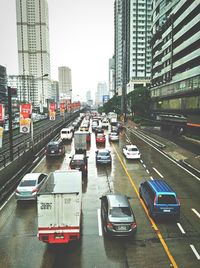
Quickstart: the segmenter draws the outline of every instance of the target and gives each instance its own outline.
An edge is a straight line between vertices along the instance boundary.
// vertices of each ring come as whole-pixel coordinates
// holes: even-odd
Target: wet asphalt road
[[[150,267],[154,268],[175,267],[199,267],[200,263],[198,259],[200,252],[200,219],[193,209],[200,213],[199,181],[151,147],[130,133],[121,132],[119,143],[110,143],[106,139],[106,147],[111,149],[113,160],[112,167],[100,166],[96,169],[95,158],[96,143],[94,134],[92,134],[91,145],[87,152],[88,157],[88,180],[83,180],[82,227],[82,236],[80,241],[63,246],[49,246],[39,241],[37,237],[37,211],[35,202],[26,202],[18,205],[13,195],[0,212],[0,267],[32,268],[45,267],[68,267],[99,268],[107,267],[111,268],[126,267]],[[130,201],[137,221],[138,229],[134,239],[114,238],[104,237],[98,218],[98,212],[100,208],[100,196],[109,191],[116,191],[126,194],[131,197]],[[138,196],[138,189],[140,182],[153,177],[160,178],[163,176],[178,194],[181,204],[181,217],[180,222],[164,220],[155,222],[150,219]],[[43,172],[47,173],[59,169],[68,169],[69,157],[74,149],[73,144],[66,144],[66,156],[62,159],[43,159],[33,172]],[[142,153],[141,161],[127,161],[122,154],[122,147],[128,140],[137,145]]]

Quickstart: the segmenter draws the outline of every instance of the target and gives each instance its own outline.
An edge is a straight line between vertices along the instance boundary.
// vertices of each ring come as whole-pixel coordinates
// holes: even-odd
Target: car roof
[[[38,179],[38,177],[43,173],[30,173],[26,174],[23,178],[23,180],[34,180]]]
[[[125,207],[130,206],[130,205],[126,196],[121,194],[110,194],[106,195],[110,207]]]
[[[97,152],[109,152],[110,154],[110,150],[109,149],[101,148],[103,149],[98,149]]]
[[[155,192],[164,193],[171,193],[175,194],[174,190],[163,180],[158,179],[154,180],[156,179],[152,180],[148,181],[148,182],[151,187]]]

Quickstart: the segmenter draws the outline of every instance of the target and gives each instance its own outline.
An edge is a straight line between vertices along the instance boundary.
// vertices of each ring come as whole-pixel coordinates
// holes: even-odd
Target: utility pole
[[[10,153],[10,161],[13,161],[13,137],[12,122],[13,121],[12,118],[12,89],[11,87],[7,87],[8,91],[8,108],[9,124],[9,137]]]

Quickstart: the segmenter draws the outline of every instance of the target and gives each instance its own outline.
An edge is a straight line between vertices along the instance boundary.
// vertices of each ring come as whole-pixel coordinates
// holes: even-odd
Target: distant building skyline
[[[72,99],[72,80],[71,69],[69,67],[65,66],[62,66],[58,67],[58,74],[59,90],[59,94],[61,98],[68,98]]]
[[[108,95],[107,86],[106,82],[99,82],[97,86],[97,90],[95,96],[95,105],[98,106],[103,104],[103,95]]]

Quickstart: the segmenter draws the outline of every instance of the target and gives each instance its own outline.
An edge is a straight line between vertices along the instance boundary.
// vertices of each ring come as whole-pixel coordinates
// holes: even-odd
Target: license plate
[[[55,235],[55,239],[64,239],[64,235]]]
[[[51,151],[51,153],[56,153],[53,151]]]
[[[21,195],[29,195],[31,193],[27,192],[21,192]]]
[[[125,231],[127,229],[126,226],[118,226],[117,229],[121,231]]]
[[[164,209],[163,212],[170,212],[170,210],[168,209]]]

